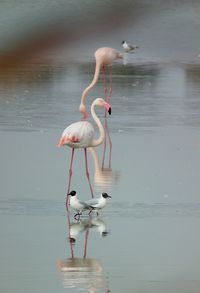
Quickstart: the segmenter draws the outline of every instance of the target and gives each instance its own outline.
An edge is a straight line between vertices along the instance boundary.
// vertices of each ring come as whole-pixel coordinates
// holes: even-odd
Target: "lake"
[[[98,218],[94,215],[91,219],[85,214],[78,223],[73,219],[74,212],[66,213],[65,202],[67,187],[70,149],[56,146],[63,129],[69,124],[80,119],[78,108],[81,88],[92,76],[94,64],[72,64],[68,67],[55,67],[44,64],[28,66],[9,74],[9,83],[6,77],[1,80],[1,109],[0,120],[1,142],[1,234],[2,232],[0,253],[1,265],[1,291],[6,292],[56,292],[76,292],[82,288],[86,291],[117,292],[166,292],[170,289],[175,292],[197,292],[199,285],[199,251],[200,239],[198,231],[200,220],[199,181],[200,161],[199,153],[200,143],[200,108],[199,93],[200,67],[196,64],[172,64],[168,63],[132,64],[124,65],[119,62],[113,66],[113,95],[111,99],[112,113],[107,119],[112,146],[111,161],[109,167],[109,145],[108,140],[103,171],[102,166],[103,146],[98,147],[95,153],[88,152],[91,182],[97,197],[102,192],[108,192],[112,197],[105,209],[101,212]],[[84,156],[82,150],[76,150],[72,178],[72,189],[76,190],[82,200],[90,198],[90,193],[84,170]],[[87,108],[93,99],[103,93],[103,82],[101,77],[99,82],[87,99]],[[75,229],[75,242],[69,242],[69,226]],[[100,119],[104,120],[103,112],[99,110]],[[70,266],[78,269],[70,271]]]
[[[0,291],[5,293],[66,292],[134,292],[161,292],[192,293],[199,292],[200,282],[200,250],[200,237],[199,233],[200,219],[199,178],[200,168],[200,62],[196,56],[199,39],[195,37],[199,30],[197,12],[199,7],[194,0],[190,8],[185,0],[183,7],[178,0],[179,15],[176,8],[170,9],[167,5],[157,10],[157,18],[140,18],[135,28],[135,35],[141,46],[136,54],[124,54],[124,60],[113,63],[113,93],[110,101],[113,114],[105,119],[103,111],[99,108],[97,112],[103,124],[107,123],[108,133],[106,143],[92,150],[88,150],[88,161],[90,178],[96,197],[105,192],[112,196],[104,210],[100,211],[98,218],[94,212],[91,217],[85,212],[78,222],[74,218],[75,211],[67,212],[65,206],[71,150],[67,147],[58,148],[57,144],[63,129],[71,123],[80,120],[79,106],[81,93],[92,79],[95,65],[93,58],[94,49],[103,38],[100,33],[91,44],[85,43],[83,51],[76,47],[77,60],[71,57],[65,58],[64,51],[55,51],[53,55],[34,57],[17,66],[9,66],[0,72],[0,133],[1,137],[0,168],[1,187],[0,206],[0,228],[1,233],[0,250]],[[71,188],[83,200],[91,198],[85,171],[83,150],[75,150]],[[94,98],[103,96],[103,75],[85,100],[88,111]],[[107,42],[110,46],[126,32],[131,36],[130,19],[126,26],[115,32],[109,44],[109,33],[101,43]],[[157,37],[165,41],[156,43],[155,29],[160,21],[161,25]],[[150,39],[147,27],[154,37],[148,50]],[[180,30],[185,20],[186,26],[181,35]],[[193,35],[188,34],[188,40],[184,37],[189,31],[193,31]],[[173,33],[178,37],[173,44]],[[191,45],[192,35],[196,41]],[[192,30],[192,24],[197,29]],[[93,122],[90,114],[89,121]],[[195,15],[194,22],[190,23]]]

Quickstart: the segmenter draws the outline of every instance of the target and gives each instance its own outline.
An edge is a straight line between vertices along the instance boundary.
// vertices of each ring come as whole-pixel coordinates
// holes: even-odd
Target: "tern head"
[[[72,190],[74,191],[72,191],[67,195],[74,196],[76,195],[76,191]]]
[[[75,243],[76,241],[77,240],[73,237],[69,237],[69,242],[71,243]]]
[[[125,42],[124,39],[121,43],[122,44],[126,43]]]
[[[107,231],[103,231],[101,236],[104,237],[105,237],[110,233]]]
[[[102,193],[102,197],[105,198],[111,198],[111,196],[110,196],[106,193]]]

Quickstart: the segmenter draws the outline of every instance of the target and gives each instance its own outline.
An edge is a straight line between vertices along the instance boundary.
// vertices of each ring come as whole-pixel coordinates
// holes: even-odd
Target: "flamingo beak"
[[[109,103],[105,102],[104,106],[107,111],[108,111],[109,115],[111,115],[111,107]]]

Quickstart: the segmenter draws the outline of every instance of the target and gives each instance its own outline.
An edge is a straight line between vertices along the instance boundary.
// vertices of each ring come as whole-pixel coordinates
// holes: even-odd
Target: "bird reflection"
[[[101,191],[103,187],[104,191],[105,190],[110,188],[118,182],[120,178],[120,171],[118,170],[112,170],[111,165],[111,158],[109,158],[109,162],[108,167],[102,167],[100,164],[96,148],[89,148],[89,152],[91,153],[93,159],[94,165],[94,182],[96,187],[98,191]]]
[[[76,222],[70,224],[69,235],[69,240],[74,243],[77,239],[78,235],[82,232],[86,231],[89,229],[91,229],[99,232],[100,236],[104,237],[108,235],[109,233],[108,231],[105,223],[102,219],[93,217],[89,217],[89,219],[83,220]]]
[[[87,257],[87,251],[89,235],[89,230],[95,230],[99,232],[101,236],[107,236],[108,232],[104,221],[98,218],[91,218],[81,221],[70,223],[70,218],[68,213],[69,235],[69,242],[71,250],[71,256],[64,261],[59,259],[57,261],[57,265],[64,288],[75,288],[79,290],[86,289],[90,293],[96,292],[100,289],[106,293],[110,292],[105,275],[104,269],[100,261],[94,258]],[[83,244],[84,246],[83,257],[74,257],[74,248],[77,242],[80,233],[84,233],[84,239]]]

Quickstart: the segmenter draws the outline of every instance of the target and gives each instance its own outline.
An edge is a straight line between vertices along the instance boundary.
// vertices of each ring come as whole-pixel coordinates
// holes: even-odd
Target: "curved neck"
[[[82,93],[81,100],[81,104],[84,104],[85,106],[85,99],[88,93],[94,86],[98,80],[100,72],[102,62],[100,60],[96,59],[96,64],[94,76],[92,81],[89,85],[89,86],[86,87]]]
[[[94,108],[95,106],[94,102],[91,107],[91,113],[93,118],[97,125],[99,129],[99,132],[100,134],[98,139],[94,139],[91,144],[91,147],[94,147],[99,145],[104,141],[105,137],[105,131],[100,120],[97,116]]]

